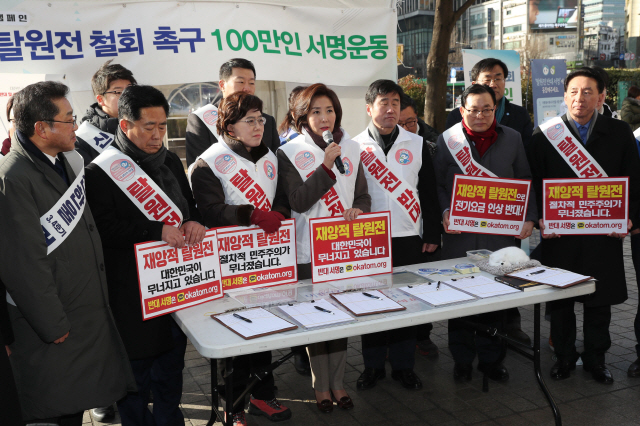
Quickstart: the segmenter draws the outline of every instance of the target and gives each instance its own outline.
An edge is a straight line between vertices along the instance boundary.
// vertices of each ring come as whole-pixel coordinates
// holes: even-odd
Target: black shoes
[[[304,354],[299,353],[295,353],[294,358],[294,367],[299,374],[305,376],[311,376],[311,370],[308,357]]]
[[[635,378],[640,377],[640,358],[637,359],[637,360],[632,363],[628,369],[627,373],[628,377],[633,378]]]
[[[471,364],[467,364],[455,363],[454,368],[454,380],[462,382],[467,382],[471,380],[472,372],[473,369]]]
[[[365,368],[363,372],[360,376],[357,381],[357,390],[365,390],[373,388],[376,384],[379,379],[385,378],[386,374],[385,369],[381,369]]]
[[[505,366],[501,363],[497,365],[493,364],[488,364],[478,363],[478,370],[488,375],[489,379],[499,382],[504,382],[508,381],[509,377],[509,373]]]
[[[418,390],[422,389],[422,383],[419,377],[414,373],[412,369],[405,370],[392,371],[392,380],[400,381],[402,386],[407,389],[414,390]]]
[[[567,362],[558,360],[554,365],[551,370],[550,374],[552,379],[557,380],[561,380],[566,379],[570,377],[570,371],[575,370],[576,366],[576,362]]]
[[[613,384],[614,380],[610,371],[606,368],[604,364],[600,364],[590,367],[585,366],[584,364],[583,368],[585,371],[590,372],[594,380],[600,383],[605,384]]]

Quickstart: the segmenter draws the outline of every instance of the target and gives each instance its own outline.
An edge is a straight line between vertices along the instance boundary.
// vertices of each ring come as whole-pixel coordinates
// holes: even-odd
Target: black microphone
[[[341,156],[337,156],[334,162],[339,172],[344,175],[345,171],[343,163],[340,157]],[[327,130],[323,132],[323,139],[327,144],[328,145],[334,142],[332,133],[328,130]]]

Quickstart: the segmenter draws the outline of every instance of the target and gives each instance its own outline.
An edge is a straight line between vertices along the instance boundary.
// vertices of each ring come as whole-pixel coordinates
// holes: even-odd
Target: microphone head
[[[328,130],[325,130],[322,136],[324,141],[328,144],[333,143],[334,141],[332,133]]]

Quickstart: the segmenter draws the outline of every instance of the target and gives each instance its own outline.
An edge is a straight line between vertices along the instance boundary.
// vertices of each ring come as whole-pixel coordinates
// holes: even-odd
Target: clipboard
[[[334,293],[329,295],[349,312],[356,317],[391,312],[406,310],[406,307],[399,304],[377,290],[364,291],[366,292],[358,291],[347,291],[339,293]],[[354,303],[359,303],[364,302],[373,304],[378,300],[363,295],[364,292],[375,296],[384,298],[387,306],[390,305],[394,305],[398,306],[385,309],[372,311],[369,312],[355,311],[346,303],[340,300],[340,296],[351,295],[355,296],[360,295],[362,296],[361,302],[355,301],[351,302],[352,308]]]
[[[248,309],[234,309],[226,311],[223,313],[211,315],[211,318],[217,321],[225,327],[246,340],[249,340],[269,335],[292,330],[297,329],[298,326],[287,321],[260,307]],[[262,328],[269,324],[264,321],[269,320],[273,322],[274,327],[268,327],[266,331],[253,334],[245,332],[250,328],[259,324]],[[235,314],[239,315],[252,321],[252,324],[233,316]]]
[[[516,271],[509,274],[505,274],[505,276],[528,280],[558,288],[566,288],[591,280],[595,280],[592,276],[587,276],[562,269],[558,268],[552,268],[544,266],[530,268]],[[577,278],[572,281],[565,284],[560,284],[556,281],[563,276],[561,275],[574,276]]]

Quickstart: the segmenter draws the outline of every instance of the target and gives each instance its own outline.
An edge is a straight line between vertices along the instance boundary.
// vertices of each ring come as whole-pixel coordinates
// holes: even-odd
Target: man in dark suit
[[[613,377],[605,365],[605,354],[611,345],[609,330],[611,315],[611,305],[623,303],[627,299],[622,240],[627,232],[627,228],[607,235],[564,235],[559,239],[555,233],[542,236],[542,264],[552,267],[558,267],[596,278],[596,292],[587,296],[550,302],[547,306],[551,312],[551,337],[553,341],[557,360],[551,371],[551,377],[557,380],[568,378],[580,354],[575,350],[576,320],[573,304],[577,301],[584,303],[584,351],[581,355],[584,370],[590,372],[596,381],[607,384],[613,383]],[[571,73],[565,78],[564,99],[569,111],[561,117],[564,125],[604,171],[608,177],[629,176],[629,218],[637,218],[640,206],[640,161],[634,137],[628,124],[599,114],[595,110],[604,97],[604,85],[600,76],[589,68],[582,68]],[[543,212],[542,195],[542,179],[573,178],[579,177],[550,142],[540,128],[536,128],[531,140],[529,156],[539,214]],[[544,221],[539,219],[540,228],[544,230]]]
[[[254,96],[256,76],[255,68],[251,61],[240,58],[234,58],[222,64],[219,74],[219,85],[223,98],[241,90]],[[186,152],[187,166],[191,165],[197,158],[201,154],[213,144],[217,142],[217,137],[194,111],[188,117],[186,132]],[[262,115],[267,119],[263,137],[264,144],[275,153],[280,144],[275,118],[263,112]],[[218,100],[212,104],[217,106]]]

